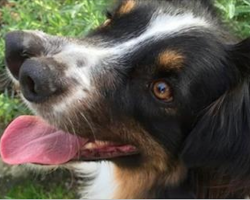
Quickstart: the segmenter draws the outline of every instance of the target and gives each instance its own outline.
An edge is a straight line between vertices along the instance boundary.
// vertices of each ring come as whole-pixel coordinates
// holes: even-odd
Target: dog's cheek
[[[175,159],[171,152],[166,151],[157,141],[152,138],[150,134],[143,129],[140,125],[135,122],[127,123],[123,125],[120,124],[116,131],[120,132],[120,137],[128,138],[128,141],[133,142],[140,150],[140,155],[134,157],[128,158],[119,159],[114,161],[115,165],[115,181],[119,186],[114,195],[114,198],[144,198],[148,197],[155,198],[158,193],[163,191],[165,188],[170,187],[177,186],[185,179],[187,171],[183,164],[177,159]]]

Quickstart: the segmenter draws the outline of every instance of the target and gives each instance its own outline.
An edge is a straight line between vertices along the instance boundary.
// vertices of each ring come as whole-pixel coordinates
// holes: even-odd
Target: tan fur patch
[[[171,158],[163,147],[159,144],[146,132],[134,124],[134,132],[130,134],[131,138],[134,137],[140,145],[141,151],[140,165],[128,167],[116,162],[115,177],[115,182],[118,187],[114,194],[113,198],[118,199],[136,199],[151,198],[155,198],[159,188],[163,186],[174,185],[178,184],[186,175],[186,170],[184,166],[178,161]]]
[[[159,62],[160,66],[166,69],[175,69],[180,70],[184,61],[184,56],[179,53],[175,51],[171,50],[167,50],[165,51],[159,55],[158,60],[158,64]]]
[[[125,14],[130,13],[134,8],[136,4],[137,3],[133,0],[126,0],[125,2],[121,7],[118,12],[118,13],[122,15]]]
[[[115,193],[114,199],[137,199],[152,198],[156,198],[157,192],[159,192],[159,188],[166,186],[171,186],[175,185],[181,181],[185,177],[186,171],[183,165],[177,165],[171,169],[168,168],[163,171],[157,171],[160,169],[156,165],[159,160],[155,159],[153,165],[148,164],[148,165],[136,170],[131,170],[123,168],[116,166],[116,184],[118,184],[118,188]],[[160,162],[159,165],[163,165]]]

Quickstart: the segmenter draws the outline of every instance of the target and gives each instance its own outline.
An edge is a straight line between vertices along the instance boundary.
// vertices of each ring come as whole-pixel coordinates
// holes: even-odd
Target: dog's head
[[[122,179],[137,180],[144,178],[149,189],[156,183],[163,185],[178,183],[185,175],[186,167],[227,165],[232,159],[238,160],[240,155],[249,160],[250,150],[246,142],[250,141],[249,126],[249,99],[248,68],[247,64],[250,60],[250,41],[246,40],[236,44],[221,30],[220,24],[215,15],[214,9],[210,2],[205,0],[156,0],[128,0],[121,2],[115,10],[109,14],[106,22],[83,39],[77,39],[53,36],[37,31],[17,31],[9,33],[6,37],[6,63],[15,83],[20,87],[22,96],[26,104],[41,118],[25,116],[17,119],[10,125],[2,139],[2,155],[6,162],[13,164],[27,163],[52,164],[62,164],[75,160],[99,160],[110,159],[125,171],[121,174],[117,173]],[[124,190],[129,186],[124,183]]]

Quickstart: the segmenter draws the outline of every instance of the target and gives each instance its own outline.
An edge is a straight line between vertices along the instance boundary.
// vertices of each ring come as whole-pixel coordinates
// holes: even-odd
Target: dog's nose
[[[43,41],[40,37],[35,34],[31,32],[19,31],[15,31],[7,34],[5,38],[5,58],[7,66],[13,77],[17,79],[20,83],[21,90],[23,95],[28,101],[36,103],[41,103],[50,97],[59,92],[62,88],[55,76],[57,72],[55,70],[51,70],[50,65],[55,67],[56,63],[52,60],[41,58],[45,51]]]
[[[55,72],[49,68],[49,64],[43,61],[44,60],[34,59],[27,59],[23,64],[20,70],[19,74],[19,78],[21,89],[23,95],[28,101],[36,103],[41,103],[48,99],[50,97],[60,92],[62,89],[61,85],[58,82],[56,78],[56,72]]]
[[[5,60],[9,70],[13,76],[14,78],[19,79],[19,75],[20,69],[23,63],[27,58],[36,56],[40,56],[44,50],[44,48],[41,39],[35,35],[28,32],[20,31],[15,31],[8,33],[5,37]]]

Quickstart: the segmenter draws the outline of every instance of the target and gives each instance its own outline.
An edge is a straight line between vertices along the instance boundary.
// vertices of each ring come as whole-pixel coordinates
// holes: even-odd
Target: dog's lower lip
[[[122,158],[135,156],[140,154],[139,151],[134,151],[136,152],[133,152],[125,154],[124,152],[124,154],[117,156],[119,155],[114,155],[99,157],[90,157],[86,158],[82,157],[78,157],[69,161],[70,162],[68,162],[64,164],[69,164],[73,162],[73,163],[76,162],[92,162],[99,161],[112,160],[118,158]],[[47,166],[51,166],[51,165],[35,163],[31,163],[34,165]]]
[[[112,154],[104,156],[98,157],[99,156],[95,157],[91,157],[87,158],[81,157],[82,158],[71,160],[74,161],[83,161],[87,162],[94,161],[107,160],[111,160],[116,158],[129,157],[134,156],[139,154],[139,152],[133,152],[129,153],[126,153],[125,155],[125,153],[118,156],[119,155],[112,155]]]
[[[139,151],[135,151],[137,152],[126,153],[128,154],[123,154],[119,156],[115,155],[117,156],[112,155],[103,157],[93,157],[85,158],[81,157],[73,159],[66,163],[65,163],[66,165],[71,163],[78,162],[91,162],[102,161],[106,161],[104,160],[109,161],[107,160],[112,161],[114,159],[118,158],[122,158],[135,156],[140,154]],[[45,167],[48,166],[52,166],[50,165],[35,163],[31,163],[34,165],[45,166]]]

